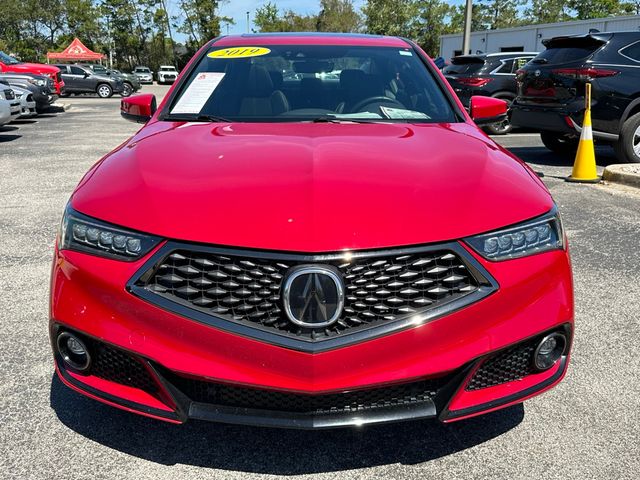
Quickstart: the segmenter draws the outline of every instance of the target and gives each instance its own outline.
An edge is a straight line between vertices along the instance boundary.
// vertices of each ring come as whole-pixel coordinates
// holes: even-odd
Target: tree
[[[220,35],[222,22],[233,24],[234,22],[230,17],[222,17],[218,14],[221,1],[215,0],[180,0],[179,5],[182,12],[182,22],[178,27],[178,31],[189,36],[191,45],[199,47],[211,39]]]
[[[352,0],[320,0],[321,9],[317,19],[317,23],[316,27],[318,31],[335,32],[356,32],[361,28],[362,22],[362,17],[355,9]]]
[[[459,6],[452,7],[450,11],[450,19],[446,29],[446,33],[460,33],[464,30],[465,12],[465,5],[457,5]],[[480,4],[474,3],[472,7],[472,15],[471,30],[476,31],[487,30],[488,26],[483,8]]]
[[[256,10],[254,17],[254,24],[257,28],[253,32],[287,32],[316,31],[318,23],[318,15],[301,15],[289,10],[281,13],[275,4],[268,2]]]
[[[451,8],[448,4],[440,0],[419,0],[416,4],[417,16],[416,21],[412,24],[411,33],[411,38],[415,40],[428,54],[435,57],[439,54],[440,36],[447,33],[447,27],[446,20],[450,14]]]
[[[519,18],[518,13],[519,8],[524,4],[526,0],[480,0],[480,13],[484,22],[486,22],[488,29],[495,29],[515,27],[522,23]]]
[[[577,19],[588,19],[606,17],[618,14],[624,13],[625,7],[621,5],[620,0],[568,0],[567,5],[577,13]]]
[[[541,23],[552,23],[570,20],[573,18],[569,12],[569,8],[564,0],[532,0],[530,5],[525,11],[525,17],[528,22],[536,24]]]
[[[414,20],[417,15],[416,1],[410,0],[368,0],[362,10],[365,16],[365,25],[367,33],[384,35],[407,36],[411,35]]]

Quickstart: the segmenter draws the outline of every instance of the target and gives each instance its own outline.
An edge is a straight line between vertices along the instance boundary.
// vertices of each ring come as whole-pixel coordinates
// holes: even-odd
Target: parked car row
[[[466,107],[472,95],[485,95],[503,99],[510,104],[510,121],[487,127],[490,134],[506,134],[514,127],[522,127],[539,131],[542,141],[547,148],[559,154],[572,154],[576,151],[584,118],[586,82],[592,85],[591,113],[594,139],[601,144],[611,144],[620,162],[640,163],[640,32],[591,32],[585,35],[561,36],[542,41],[547,50],[540,53],[506,53],[483,55],[469,55],[454,57],[442,71]]]
[[[158,84],[173,84],[177,78],[178,72],[174,66],[165,65],[161,65],[157,74],[157,80]],[[149,84],[153,84],[153,76],[154,72],[145,66],[136,66],[133,71],[132,74],[136,76],[141,83]]]

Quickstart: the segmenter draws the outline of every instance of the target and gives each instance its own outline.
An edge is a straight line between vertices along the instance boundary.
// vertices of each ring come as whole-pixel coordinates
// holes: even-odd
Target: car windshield
[[[205,54],[169,102],[169,114],[163,117],[168,120],[227,120],[251,122],[323,121],[332,122],[412,122],[428,123],[457,122],[458,118],[443,90],[427,67],[412,49],[398,47],[314,45],[260,45],[247,47],[212,48]]]
[[[160,67],[160,71],[175,71],[175,68],[173,67]]]
[[[17,64],[21,63],[20,61],[8,55],[1,51],[0,52],[0,61],[5,64],[8,65]]]
[[[458,58],[454,58],[451,60],[451,64],[446,66],[443,70],[443,74],[472,74],[477,72],[482,69],[485,63],[484,59],[479,58],[467,57],[462,57]]]
[[[133,71],[140,73],[148,73],[151,71],[147,68],[137,68]]]

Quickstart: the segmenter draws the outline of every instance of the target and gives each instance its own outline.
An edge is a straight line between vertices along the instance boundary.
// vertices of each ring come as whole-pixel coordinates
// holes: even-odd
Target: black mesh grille
[[[283,311],[281,292],[283,281],[289,269],[309,261],[281,261],[253,257],[184,250],[175,250],[159,262],[154,270],[142,276],[137,285],[168,299],[221,318],[296,337],[303,336],[313,340],[317,340],[391,321],[427,310],[475,291],[479,284],[460,257],[452,251],[444,250],[363,258],[355,256],[349,262],[343,258],[321,262],[337,268],[341,274],[345,285],[345,305],[341,316],[337,322],[327,328],[313,329],[298,326],[289,321]]]
[[[236,408],[243,408],[296,413],[317,414],[357,412],[380,408],[419,404],[431,401],[446,383],[449,377],[432,380],[427,380],[399,385],[339,393],[315,395],[290,393],[285,392],[233,386],[191,379],[166,372],[168,379],[189,398],[196,402]]]
[[[93,359],[90,374],[113,382],[133,387],[149,392],[155,392],[157,389],[156,385],[145,368],[142,363],[124,351],[94,341],[93,352]]]
[[[465,390],[477,390],[521,379],[530,374],[535,372],[533,365],[533,354],[541,338],[537,338],[516,345],[503,351],[498,353],[484,362],[468,384]]]

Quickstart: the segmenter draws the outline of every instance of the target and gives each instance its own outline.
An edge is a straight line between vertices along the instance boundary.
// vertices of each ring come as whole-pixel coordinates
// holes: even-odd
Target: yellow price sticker
[[[272,51],[270,49],[262,47],[256,47],[248,46],[246,47],[235,47],[218,50],[209,53],[207,56],[211,58],[233,59],[238,58],[246,58],[267,55]]]

